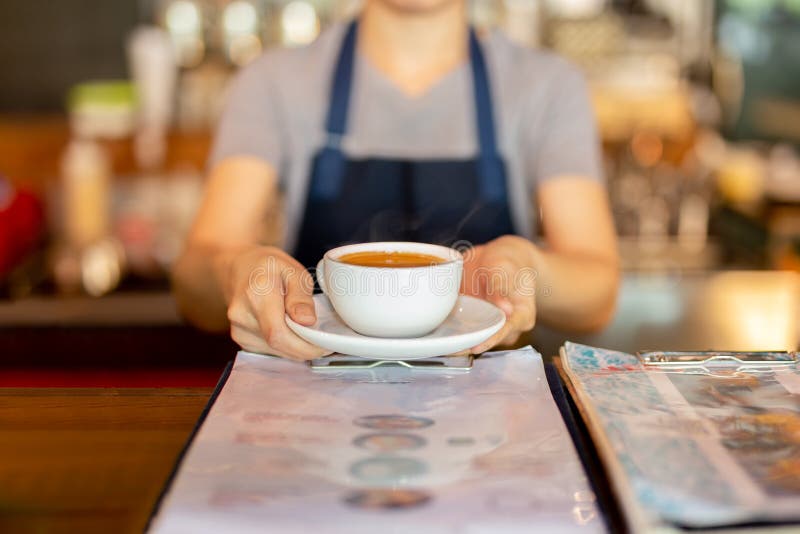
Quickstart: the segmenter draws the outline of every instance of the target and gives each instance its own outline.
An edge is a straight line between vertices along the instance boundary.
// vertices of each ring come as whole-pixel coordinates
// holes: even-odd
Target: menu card
[[[744,524],[800,522],[800,366],[779,367],[775,366],[746,370],[734,368],[713,370],[697,368],[656,369],[644,365],[635,355],[568,343],[562,350],[562,361],[592,435],[633,531],[638,532],[670,525],[689,527],[717,527]],[[798,532],[799,523],[785,528]]]
[[[529,347],[519,350],[486,354],[476,360],[471,371],[411,369],[383,366],[369,370],[313,370],[304,364],[243,352],[238,353],[232,372],[187,451],[149,529],[155,533],[250,532],[493,532],[602,532],[606,529],[579,459],[549,390],[540,355]]]

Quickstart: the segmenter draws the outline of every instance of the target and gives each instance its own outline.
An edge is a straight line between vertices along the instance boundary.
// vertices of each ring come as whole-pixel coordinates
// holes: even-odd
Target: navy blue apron
[[[348,243],[383,241],[416,241],[448,245],[458,242],[481,244],[502,235],[514,233],[508,200],[505,165],[498,154],[490,90],[485,61],[474,30],[469,33],[469,52],[473,82],[479,150],[477,157],[465,160],[434,159],[404,160],[379,158],[349,159],[342,152],[340,144],[346,130],[356,47],[357,24],[354,20],[349,26],[344,37],[335,69],[326,123],[327,143],[314,157],[303,219],[294,255],[306,267],[314,266],[327,250]]]

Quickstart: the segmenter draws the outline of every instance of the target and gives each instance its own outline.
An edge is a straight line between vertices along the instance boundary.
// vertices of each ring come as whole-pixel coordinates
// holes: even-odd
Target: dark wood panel
[[[63,369],[99,368],[108,369],[135,368],[158,368],[181,366],[218,368],[221,372],[225,364],[234,357],[237,347],[227,334],[214,335],[203,333],[184,325],[134,326],[50,326],[0,327],[0,363],[7,369],[13,367]]]

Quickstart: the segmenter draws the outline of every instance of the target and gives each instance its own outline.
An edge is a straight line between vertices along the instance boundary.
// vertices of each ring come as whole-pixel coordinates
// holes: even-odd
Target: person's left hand
[[[491,301],[506,313],[506,323],[497,333],[482,343],[470,349],[472,354],[479,354],[499,344],[505,345],[515,343],[522,333],[532,330],[536,319],[536,306],[535,295],[537,274],[534,267],[535,246],[525,238],[514,236],[503,236],[483,245],[477,246],[465,252],[464,272],[462,282],[462,293]]]

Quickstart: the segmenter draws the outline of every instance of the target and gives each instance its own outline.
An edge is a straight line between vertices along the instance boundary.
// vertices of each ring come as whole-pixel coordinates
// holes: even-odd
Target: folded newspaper
[[[242,352],[238,354],[231,373],[184,456],[149,528],[155,533],[252,532],[339,532],[343,533],[380,532],[604,532],[606,528],[578,456],[549,389],[540,354],[529,348],[482,355],[469,371],[410,369],[394,366],[363,370],[343,369],[314,370],[300,363]]]
[[[709,368],[689,365],[669,368],[645,365],[637,356],[568,342],[561,350],[562,365],[632,531],[662,530],[671,526],[703,528],[747,524],[753,526],[784,524],[796,533],[800,528],[800,368],[797,364]]]

